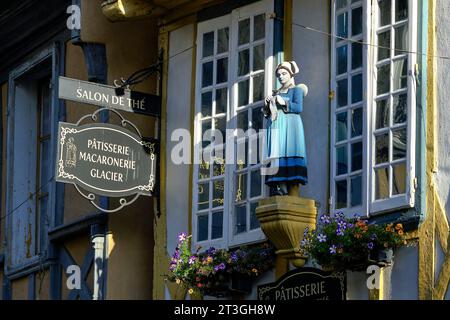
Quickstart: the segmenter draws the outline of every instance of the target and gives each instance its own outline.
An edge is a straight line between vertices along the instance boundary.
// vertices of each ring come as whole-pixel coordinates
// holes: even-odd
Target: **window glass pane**
[[[358,7],[360,8],[353,9],[352,12],[352,36],[354,36],[362,33],[362,7]]]
[[[239,21],[238,30],[238,44],[241,45],[249,42],[250,36],[250,19],[247,19]]]
[[[393,74],[393,82],[394,90],[402,89],[407,87],[407,68],[408,70],[407,63],[407,59],[400,59],[402,60],[394,61],[393,69],[394,67]]]
[[[238,76],[242,76],[248,74],[250,70],[249,69],[249,49],[244,49],[246,50],[239,51],[238,60]]]
[[[378,135],[375,139],[376,147],[376,164],[385,163],[383,162],[388,162],[389,156],[389,138],[388,134],[384,134],[379,136]]]
[[[258,203],[256,202],[250,204],[250,230],[256,229],[260,227],[259,221],[256,215],[256,209],[258,205]]]
[[[214,54],[214,32],[208,32],[203,35],[203,57],[205,57],[210,56]]]
[[[229,42],[229,30],[228,28],[224,28],[219,30],[218,31],[218,43],[217,54],[218,54],[229,51],[228,50]]]
[[[405,163],[401,163],[393,166],[393,180],[392,193],[393,195],[402,194],[406,193],[406,165]]]
[[[223,206],[224,204],[224,180],[220,179],[221,180],[217,180],[213,181],[213,197],[212,206],[215,207]]]
[[[247,192],[246,194],[247,184],[246,182],[247,178],[247,174],[245,173],[240,173],[235,176],[236,181],[235,186],[236,184],[235,201],[237,202],[244,201],[246,200]]]
[[[238,83],[238,106],[244,106],[248,104],[249,100],[249,81],[248,79]]]
[[[340,14],[337,18],[337,35],[338,37],[347,38],[348,34],[348,13],[346,12],[342,14]]]
[[[362,60],[363,56],[362,51],[362,44],[358,43],[352,43],[352,70],[362,67]]]
[[[262,45],[255,46],[253,49],[253,71],[262,70],[264,70],[265,66],[265,48],[264,44],[260,44]]]
[[[216,152],[213,164],[213,172],[214,176],[220,176],[225,174],[225,164],[224,157],[225,151],[224,153],[223,149],[219,149],[221,153],[220,155],[216,150]]]
[[[217,59],[217,71],[216,69],[217,74],[216,79],[216,83],[222,83],[227,81],[228,79],[228,58]]]
[[[352,207],[357,206],[362,204],[362,176],[356,176],[351,179],[351,205]]]
[[[206,209],[209,208],[209,182],[205,182],[207,183],[202,183],[198,184],[198,210]]]
[[[235,206],[235,221],[234,234],[237,234],[242,233],[247,231],[246,218],[246,208],[245,204],[240,206]]]
[[[247,110],[246,110],[239,112],[237,116],[237,128],[244,130],[244,132],[248,130],[248,126],[249,122],[248,118],[248,114]]]
[[[376,102],[376,129],[384,128],[385,127],[389,126],[389,104],[388,99],[384,99]]]
[[[212,85],[213,77],[213,62],[211,61],[212,62],[203,63],[202,68],[202,87],[206,87]]]
[[[211,238],[213,239],[222,238],[223,234],[223,213],[221,210],[220,212],[216,212],[212,214],[212,229]]]
[[[403,130],[399,130],[393,131],[393,138],[392,136],[393,142],[393,160],[402,159],[402,158],[406,158],[406,156],[407,148],[406,150],[407,134],[406,129],[401,129]]]
[[[262,14],[254,17],[254,41],[261,39],[263,39],[265,36],[265,16],[266,15]]]
[[[215,129],[216,131],[214,132],[215,142],[216,145],[226,143],[226,117],[224,116],[213,119],[215,122]]]
[[[395,51],[394,55],[400,55],[406,53],[404,51],[408,50],[408,29],[407,25],[405,25],[395,28],[395,49],[398,50],[404,50],[402,51]]]
[[[346,106],[348,102],[348,84],[347,79],[344,79],[337,81],[337,102],[338,108]]]
[[[347,71],[347,55],[348,57],[347,50],[347,45],[346,45],[339,47],[336,49],[337,53],[337,58],[336,56],[337,62],[337,75],[348,72]]]
[[[211,116],[212,112],[212,92],[210,91],[203,93],[201,97],[201,101],[202,117],[206,117]]]
[[[261,108],[254,108],[252,111],[252,128],[257,132],[263,128],[263,115],[260,109]]]
[[[408,18],[408,0],[396,0],[395,13],[395,21],[400,21]]]
[[[378,61],[384,60],[385,59],[390,58],[390,50],[391,46],[390,39],[390,30],[387,31],[379,34],[378,37]]]
[[[347,112],[345,112],[337,114],[336,119],[336,142],[337,142],[348,139],[347,138]]]
[[[202,121],[202,142],[203,148],[207,147],[210,143],[212,138],[211,123],[211,121],[209,120],[207,121]]]
[[[336,209],[346,208],[347,206],[347,181],[345,180],[341,180],[343,181],[337,181],[336,184]]]
[[[377,77],[377,94],[380,95],[389,92],[390,88],[390,64],[388,64],[378,68]]]
[[[382,168],[378,169],[375,170],[375,198],[376,200],[388,198],[389,196],[389,169],[387,166],[386,168]]]
[[[208,215],[201,215],[203,216],[198,216],[198,222],[197,237],[197,241],[201,241],[208,240]]]
[[[347,163],[348,159],[347,154],[347,145],[346,145],[336,148],[337,158],[336,170],[337,169],[336,175],[346,174],[347,172]]]
[[[248,142],[244,139],[239,139],[236,145],[236,148],[237,170],[240,170],[246,167],[248,162],[247,163],[248,146]]]
[[[258,151],[259,153],[259,147],[260,139],[258,139],[258,135],[254,135],[250,137],[248,141],[249,145],[249,164],[252,165],[258,164],[260,162],[259,160],[259,156]]]
[[[407,121],[407,94],[403,94],[398,96],[394,96],[393,101],[393,123],[396,124],[403,123]]]
[[[380,0],[379,2],[378,0],[379,10],[379,25],[380,27],[391,23],[391,0]]]
[[[347,7],[347,0],[336,0],[336,10],[338,10],[345,7],[346,5]]]
[[[363,79],[362,74],[360,74],[352,76],[352,103],[356,103],[362,101],[363,95]]]
[[[253,102],[255,102],[260,101],[264,99],[264,75],[263,73],[253,77]]]
[[[199,179],[204,179],[209,178],[210,172],[210,163],[202,159],[202,163],[199,166]]]
[[[251,183],[250,187],[251,187],[250,193],[250,197],[254,197],[262,195],[261,194],[261,175],[260,170],[256,170],[251,172],[251,179],[250,183]]]
[[[352,131],[351,136],[354,137],[362,135],[363,114],[363,109],[361,108],[357,108],[352,111]]]
[[[363,169],[362,168],[362,142],[352,143],[351,148],[352,172]]]
[[[216,107],[215,114],[218,115],[216,114],[226,113],[227,107],[227,88],[225,87],[226,88],[216,89]]]

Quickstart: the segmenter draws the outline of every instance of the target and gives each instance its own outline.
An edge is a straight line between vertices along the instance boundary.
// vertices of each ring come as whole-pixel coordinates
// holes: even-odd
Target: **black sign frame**
[[[55,181],[73,184],[79,193],[98,209],[103,212],[109,213],[118,211],[136,201],[140,195],[152,196],[158,193],[159,183],[157,182],[159,175],[158,155],[159,145],[156,139],[143,137],[137,127],[115,110],[107,108],[100,108],[91,114],[85,115],[76,124],[61,122],[59,123],[57,155],[55,173]],[[74,142],[77,134],[84,134],[84,138],[79,138],[77,143],[88,141],[96,140],[95,136],[90,140],[86,140],[86,134],[89,130],[93,132],[99,131],[103,137],[105,136],[117,142],[126,139],[121,148],[116,144],[102,141],[101,150],[97,147],[95,151],[95,161],[97,169],[83,162],[92,162],[94,158],[91,154],[87,155],[86,148],[78,150]],[[112,209],[106,209],[101,207],[96,203],[97,195],[119,198],[119,207]],[[107,110],[120,117],[121,126],[105,123],[96,122],[99,118],[98,113]],[[98,176],[92,176],[92,169],[102,173],[100,184],[104,180],[112,180],[118,183],[111,183],[115,188],[108,189],[105,183],[101,188],[91,184]],[[127,156],[117,159],[112,156],[107,157],[111,152],[112,145]],[[101,170],[105,167],[113,165],[120,164],[116,168],[118,172]],[[79,154],[79,159],[83,165],[80,171],[76,171],[77,163],[77,150]],[[130,170],[134,170],[132,179],[128,180],[128,174]],[[92,123],[81,125],[83,121],[88,119],[94,121]],[[91,170],[91,177],[87,177],[86,166]],[[125,186],[129,188],[124,190],[116,188]],[[127,145],[126,141],[130,141],[134,146]],[[124,148],[133,154],[126,153]],[[103,156],[103,161],[98,160]],[[66,168],[71,167],[71,172]],[[134,196],[130,201],[129,196]],[[95,142],[97,146],[100,142]],[[126,179],[124,178],[126,170]]]
[[[257,294],[258,300],[281,301],[324,300],[346,300],[347,282],[345,272],[328,272],[315,268],[305,267],[289,271],[281,277],[278,281],[258,286],[257,289]],[[307,288],[301,286],[316,284],[320,280],[320,287],[316,289],[316,286]],[[306,295],[305,290],[314,291],[314,295],[311,295],[304,297]],[[324,286],[327,291],[327,295],[323,295],[321,292]],[[315,291],[315,290],[319,290],[319,294]],[[292,295],[292,299],[287,299],[291,297]],[[277,299],[281,297],[283,299]]]

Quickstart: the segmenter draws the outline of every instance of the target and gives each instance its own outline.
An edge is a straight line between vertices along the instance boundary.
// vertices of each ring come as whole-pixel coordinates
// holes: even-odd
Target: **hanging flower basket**
[[[229,296],[233,293],[247,293],[251,292],[252,280],[269,269],[273,268],[275,259],[275,251],[272,245],[266,243],[249,247],[243,246],[236,249],[230,250],[210,248],[204,252],[200,252],[200,247],[194,252],[191,251],[190,237],[183,233],[178,238],[178,245],[173,255],[169,268],[170,274],[166,275],[166,279],[183,286],[187,289],[189,294],[214,296],[219,297]]]
[[[369,265],[376,264],[381,266],[385,266],[392,263],[394,249],[406,244],[403,226],[399,223],[394,226],[394,224],[387,224],[383,225],[371,224],[357,216],[352,219],[346,218],[344,214],[340,213],[333,216],[327,215],[322,215],[318,222],[316,230],[305,230],[304,237],[301,244],[301,250],[315,261],[326,269],[332,269],[336,271],[350,270],[351,271],[364,271]]]
[[[237,273],[233,273],[232,275],[231,273],[231,278],[230,289],[235,292],[240,293],[247,294],[251,293],[252,290],[253,280],[250,276],[242,274]]]

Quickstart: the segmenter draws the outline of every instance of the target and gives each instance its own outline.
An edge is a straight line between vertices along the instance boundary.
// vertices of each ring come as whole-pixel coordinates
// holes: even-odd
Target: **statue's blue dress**
[[[300,183],[304,185],[307,183],[307,163],[304,132],[302,120],[300,114],[303,108],[303,102],[304,92],[302,88],[298,87],[289,88],[286,93],[277,93],[286,101],[286,106],[282,106],[277,103],[277,118],[274,122],[268,116],[267,131],[267,160],[270,161],[268,165],[271,169],[270,171],[277,171],[277,173],[272,175],[266,175],[266,184],[270,186],[283,182],[287,182]]]

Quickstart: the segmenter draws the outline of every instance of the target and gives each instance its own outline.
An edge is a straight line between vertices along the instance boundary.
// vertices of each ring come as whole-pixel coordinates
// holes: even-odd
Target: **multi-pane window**
[[[364,39],[363,28],[364,13],[363,1],[341,1],[336,2],[336,28],[335,55],[336,59],[334,75],[336,86],[336,104],[334,110],[335,124],[334,147],[336,160],[334,171],[335,179],[333,185],[335,192],[335,208],[340,209],[350,207],[362,207],[362,189],[366,176],[363,170],[363,147],[365,143],[363,139],[364,100],[363,91],[365,83],[363,75],[364,70],[366,53],[361,43]]]
[[[334,211],[368,214],[411,205],[412,197],[411,181],[414,177],[414,164],[411,158],[414,154],[414,147],[412,129],[415,111],[413,90],[415,83],[413,72],[415,60],[415,38],[417,34],[415,30],[415,2],[410,0],[334,0],[333,5],[333,27],[334,31],[332,83],[336,96],[332,104],[333,141],[332,160],[332,207]]]
[[[264,182],[260,172],[261,148],[262,142],[260,138],[264,124],[264,118],[261,110],[264,100],[271,89],[271,72],[266,72],[271,66],[271,20],[265,18],[269,1],[262,1],[233,11],[230,15],[200,23],[198,27],[196,93],[195,152],[198,163],[194,168],[194,213],[193,220],[195,239],[197,243],[206,241],[217,246],[225,246],[264,239],[255,212],[258,202],[265,194]]]

